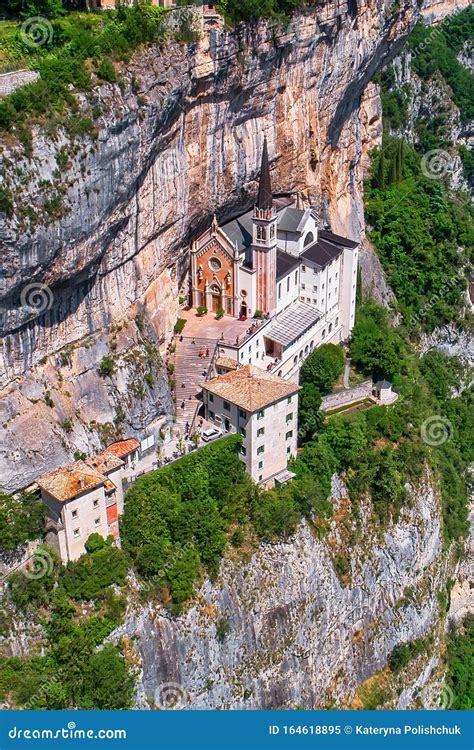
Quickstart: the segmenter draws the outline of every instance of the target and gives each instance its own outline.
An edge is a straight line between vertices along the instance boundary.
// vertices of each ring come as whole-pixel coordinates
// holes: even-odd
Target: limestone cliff
[[[149,328],[147,339],[163,350],[176,316],[178,291],[186,271],[188,239],[208,223],[213,212],[222,220],[252,204],[263,133],[268,137],[275,190],[298,192],[320,208],[321,216],[338,231],[355,238],[363,237],[362,180],[368,152],[380,141],[381,113],[377,88],[369,83],[378,69],[399,53],[420,10],[416,0],[392,4],[386,0],[329,0],[295,16],[288,26],[276,28],[266,22],[225,31],[217,21],[203,27],[200,43],[144,49],[121,74],[123,85],[98,85],[88,97],[81,95],[79,117],[95,116],[93,135],[72,143],[63,131],[53,133],[35,126],[31,159],[10,143],[3,144],[2,158],[6,169],[6,184],[16,211],[0,228],[3,268],[0,313],[3,342],[0,361],[0,408],[3,431],[0,471],[2,487],[13,489],[71,458],[74,449],[86,450],[96,447],[102,434],[117,424],[117,408],[125,392],[129,400],[121,424],[125,432],[138,434],[147,425],[157,425],[172,409],[164,372],[156,364],[152,377],[156,389],[137,396],[128,388],[136,373],[126,360],[127,348],[145,347],[134,321],[143,312]],[[121,333],[116,377],[101,380],[96,373],[99,358],[113,355],[110,326],[128,327],[128,341]],[[67,371],[57,373],[66,350]],[[84,406],[76,415],[78,397]]]
[[[416,707],[415,694],[426,708],[437,705],[429,687],[442,673],[438,644],[443,631],[443,616],[436,592],[444,592],[450,571],[442,546],[438,503],[428,477],[413,495],[412,507],[404,509],[398,523],[381,535],[373,526],[368,508],[363,508],[363,535],[354,545],[346,546],[350,503],[343,483],[335,476],[332,494],[335,512],[330,535],[319,541],[312,527],[305,522],[288,543],[262,544],[249,561],[226,559],[215,582],[204,581],[194,604],[181,617],[172,619],[158,605],[131,608],[126,622],[113,634],[112,639],[131,637],[130,649],[141,669],[136,705],[204,709],[247,709],[360,707],[366,681],[382,674],[384,687],[382,703],[394,708]],[[396,644],[426,635],[432,636],[432,647],[410,665],[399,682],[388,682],[387,656]],[[349,557],[348,571],[338,577],[334,563],[340,553]]]

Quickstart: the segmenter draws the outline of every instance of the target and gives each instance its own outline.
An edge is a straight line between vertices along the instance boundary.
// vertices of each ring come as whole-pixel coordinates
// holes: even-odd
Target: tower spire
[[[267,210],[272,208],[272,194],[269,165],[267,140],[265,135],[264,139],[261,164],[259,184],[256,207],[260,209],[265,209]]]

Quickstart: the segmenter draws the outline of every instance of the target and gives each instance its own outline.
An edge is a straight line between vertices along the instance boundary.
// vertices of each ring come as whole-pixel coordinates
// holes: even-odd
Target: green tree
[[[344,351],[341,346],[332,344],[324,344],[312,352],[305,361],[301,370],[301,378],[303,383],[312,383],[322,394],[330,391],[336,381],[344,370],[345,362],[345,356]]]

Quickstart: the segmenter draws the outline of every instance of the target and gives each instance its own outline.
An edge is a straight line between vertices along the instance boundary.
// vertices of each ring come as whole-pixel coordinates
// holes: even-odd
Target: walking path
[[[345,389],[349,389],[350,386],[349,381],[350,376],[351,360],[350,358],[346,358],[345,368],[344,372],[343,381],[343,385]]]
[[[176,394],[176,421],[175,426],[183,437],[186,431],[186,422],[191,426],[197,410],[202,402],[197,397],[207,376],[210,364],[216,348],[217,339],[203,338],[189,338],[183,336],[181,340],[177,336],[174,358],[175,369],[174,374]]]

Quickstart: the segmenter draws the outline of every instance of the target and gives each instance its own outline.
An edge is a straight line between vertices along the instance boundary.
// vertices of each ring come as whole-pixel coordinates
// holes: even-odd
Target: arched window
[[[333,325],[331,322],[329,325],[329,333],[331,333]]]
[[[261,225],[257,225],[257,239],[261,240],[265,240],[266,238],[266,231],[265,227]]]
[[[298,360],[297,356],[295,356],[293,360],[293,364],[296,364]]]
[[[275,224],[272,223],[270,226],[270,238],[273,238],[275,235]]]
[[[308,352],[308,348],[309,350],[308,344],[305,348],[305,356]]]
[[[304,247],[305,247],[314,242],[314,237],[312,232],[311,231],[307,233],[304,240]]]
[[[337,317],[335,321],[335,325],[338,326],[339,322],[339,318]]]
[[[322,334],[322,339],[324,339],[326,335],[326,329],[323,329]]]

